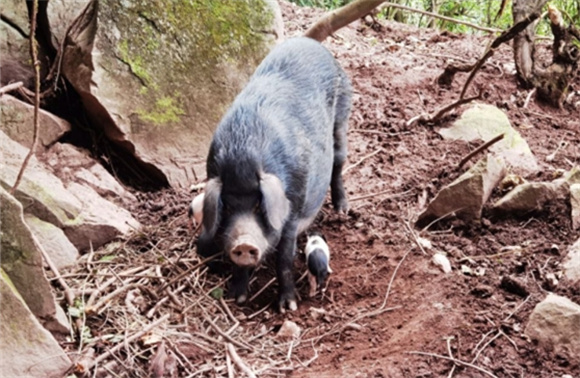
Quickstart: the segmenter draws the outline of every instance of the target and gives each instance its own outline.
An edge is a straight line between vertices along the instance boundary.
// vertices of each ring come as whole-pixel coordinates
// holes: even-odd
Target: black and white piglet
[[[330,251],[325,239],[321,234],[312,234],[308,236],[306,247],[304,251],[305,253],[308,272],[308,277],[310,289],[309,296],[312,297],[316,295],[316,292],[322,288],[327,277],[332,271],[329,265],[330,259]]]
[[[205,258],[224,251],[233,264],[230,293],[240,304],[248,298],[248,284],[250,275],[269,253],[275,253],[279,295],[278,304],[280,311],[297,309],[293,266],[297,236],[308,228],[318,213],[330,185],[333,206],[338,211],[347,211],[347,202],[341,174],[347,151],[347,126],[351,103],[351,88],[349,80],[330,52],[317,41],[307,38],[292,38],[276,46],[260,64],[244,89],[237,97],[217,127],[212,140],[207,160],[207,181],[203,206],[203,227],[197,245],[198,253]]]

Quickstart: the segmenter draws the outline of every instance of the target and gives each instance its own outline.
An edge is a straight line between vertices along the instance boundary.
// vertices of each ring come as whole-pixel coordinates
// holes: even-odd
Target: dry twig
[[[251,368],[249,368],[246,364],[240,357],[237,353],[234,347],[231,343],[226,343],[226,346],[228,353],[233,361],[236,365],[241,370],[250,378],[256,378],[256,375],[254,373]]]
[[[138,339],[149,332],[156,327],[165,321],[170,318],[170,314],[166,314],[154,322],[151,323],[140,331],[134,334],[126,339],[126,343],[119,343],[114,347],[110,349],[89,363],[86,367],[87,370],[105,360],[112,355],[121,349],[126,345]]]
[[[20,88],[23,86],[23,82],[21,80],[20,82],[12,83],[4,86],[0,88],[0,96],[1,96],[7,93]]]
[[[461,160],[459,164],[457,169],[460,170],[471,158],[504,138],[505,133],[503,133],[499,135],[486,142],[468,154],[463,158]]]
[[[33,139],[32,144],[23,162],[14,184],[10,192],[13,196],[19,185],[27,165],[35,151],[38,140],[38,134],[39,125],[38,118],[40,103],[40,62],[38,58],[37,46],[35,36],[37,20],[38,6],[38,0],[33,0],[30,27],[29,41],[30,47],[30,54],[34,68],[35,78],[34,83],[35,87],[34,92],[34,102],[33,125]]]
[[[439,109],[438,111],[431,115],[427,114],[418,115],[410,119],[406,124],[409,127],[417,123],[427,123],[436,122],[440,120],[443,116],[452,110],[460,106],[470,102],[481,98],[481,92],[476,96],[465,98],[461,98],[454,102]]]
[[[455,364],[459,364],[468,367],[472,368],[481,372],[493,378],[498,378],[497,376],[490,372],[480,367],[464,361],[444,356],[436,354],[417,351],[406,352],[409,354],[419,355],[443,359],[454,362]]]

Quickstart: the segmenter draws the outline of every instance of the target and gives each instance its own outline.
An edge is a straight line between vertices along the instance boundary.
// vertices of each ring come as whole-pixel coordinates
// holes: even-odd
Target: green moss
[[[102,40],[111,45],[101,47],[113,49],[117,58],[129,67],[132,74],[139,79],[139,83],[131,87],[125,87],[133,92],[127,96],[135,96],[136,113],[142,121],[156,125],[189,127],[179,120],[185,113],[182,103],[186,100],[190,112],[209,114],[214,118],[218,117],[231,97],[232,89],[216,83],[221,83],[219,75],[226,75],[227,70],[235,69],[250,73],[267,52],[263,40],[263,31],[270,25],[273,17],[264,0],[226,1],[204,0],[187,1],[159,0],[154,2],[146,0],[135,0],[128,3],[111,0],[102,0],[101,18],[107,22],[105,30],[118,31],[107,33],[109,38]],[[209,97],[224,101],[207,101]],[[111,72],[115,72],[115,66],[111,66]]]
[[[128,40],[123,40],[118,44],[118,48],[121,60],[122,60],[129,66],[132,73],[142,80],[145,85],[151,85],[151,76],[143,64],[143,59],[140,55],[129,53]]]
[[[160,125],[165,124],[171,122],[175,122],[179,121],[179,116],[184,115],[185,111],[177,105],[175,103],[173,98],[165,96],[156,101],[155,105],[151,111],[138,110],[137,113],[142,120],[151,122],[156,125]]]

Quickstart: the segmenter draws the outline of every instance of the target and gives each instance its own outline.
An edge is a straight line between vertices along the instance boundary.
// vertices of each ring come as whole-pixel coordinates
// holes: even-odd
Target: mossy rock
[[[272,45],[270,32],[275,15],[268,0],[235,1],[200,0],[191,2],[166,0],[152,2],[144,0],[125,1],[101,0],[99,4],[96,37],[93,44],[84,38],[92,30],[90,26],[74,40],[79,48],[74,52],[69,48],[69,57],[75,57],[78,67],[65,58],[63,72],[81,95],[90,118],[97,121],[111,139],[118,142],[129,142],[139,158],[158,167],[167,177],[171,184],[188,185],[202,169],[213,130],[231,102]],[[57,22],[61,25],[56,37],[62,39],[65,28],[88,2],[82,3],[56,0],[48,6],[52,24]],[[90,68],[86,74],[79,75],[80,67]]]

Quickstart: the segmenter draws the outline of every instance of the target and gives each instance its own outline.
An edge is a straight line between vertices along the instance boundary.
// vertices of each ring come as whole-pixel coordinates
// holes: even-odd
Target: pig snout
[[[233,225],[230,234],[230,242],[225,246],[231,261],[236,265],[242,267],[256,267],[260,262],[268,247],[268,242],[261,228],[253,216],[241,216]]]

